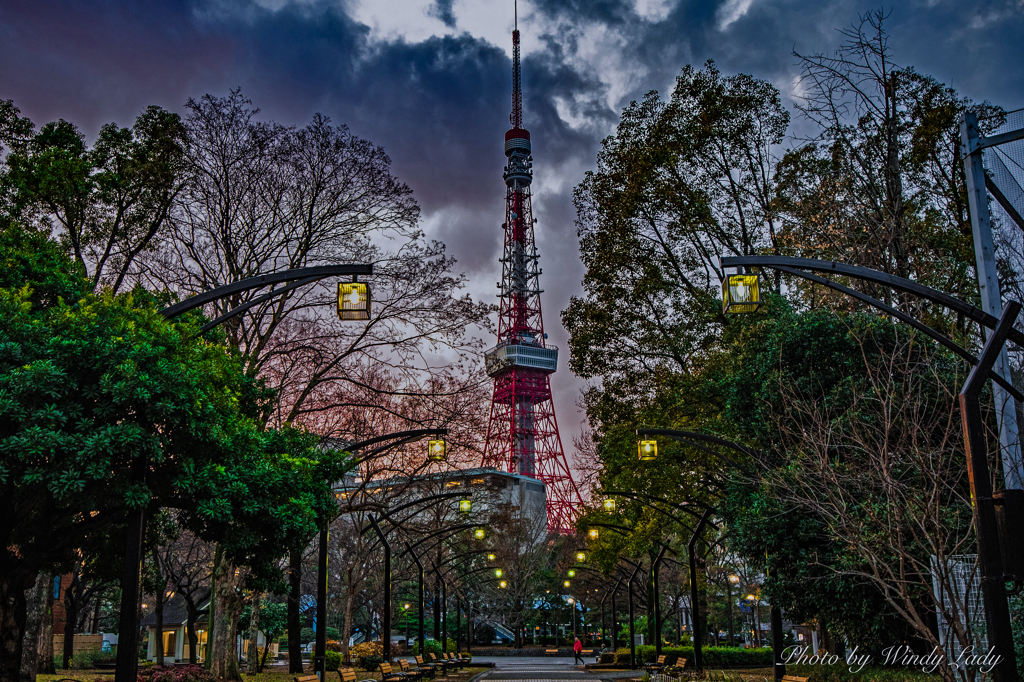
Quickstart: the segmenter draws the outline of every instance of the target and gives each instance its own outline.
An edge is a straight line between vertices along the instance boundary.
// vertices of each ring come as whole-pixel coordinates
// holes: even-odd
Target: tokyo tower
[[[485,353],[487,374],[494,379],[492,404],[484,455],[484,464],[538,479],[546,485],[548,529],[555,532],[570,532],[575,518],[575,506],[583,503],[564,455],[553,407],[549,378],[556,371],[558,348],[546,346],[541,310],[538,259],[535,243],[530,188],[533,176],[530,134],[523,126],[520,51],[520,37],[516,22],[513,38],[513,81],[511,127],[504,136],[506,198],[500,300],[498,344]]]

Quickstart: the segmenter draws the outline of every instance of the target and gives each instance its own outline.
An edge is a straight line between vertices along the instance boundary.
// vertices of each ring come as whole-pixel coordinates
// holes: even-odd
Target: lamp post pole
[[[417,566],[418,572],[418,634],[417,644],[421,655],[425,656],[425,651],[424,647],[425,641],[424,618],[424,571],[423,566],[419,558],[415,553],[407,541],[406,543],[407,551],[412,557]]]
[[[642,564],[638,562],[635,567],[627,582],[628,600],[629,624],[630,654],[630,669],[636,669],[636,655],[634,625],[634,621],[635,617],[634,613],[633,588],[633,581]]]

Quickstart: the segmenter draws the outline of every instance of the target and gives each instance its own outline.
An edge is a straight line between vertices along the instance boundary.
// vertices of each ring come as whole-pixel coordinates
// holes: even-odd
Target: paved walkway
[[[481,678],[481,682],[600,682],[607,679],[621,677],[622,673],[607,671],[588,671],[579,666],[575,666],[571,657],[474,657],[474,662],[494,663],[496,667]],[[628,676],[637,677],[636,672],[629,672]]]

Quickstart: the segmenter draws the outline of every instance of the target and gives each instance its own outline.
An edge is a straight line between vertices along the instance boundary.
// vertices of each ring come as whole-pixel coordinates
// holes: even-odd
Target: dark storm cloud
[[[475,0],[442,0],[410,6],[407,19],[441,35],[414,40],[386,31],[378,34],[355,19],[347,0],[264,0],[265,6],[243,0],[177,0],[143,3],[120,0],[6,0],[0,4],[0,98],[10,98],[38,123],[61,117],[76,123],[91,137],[107,120],[127,125],[149,103],[181,112],[186,99],[239,86],[272,120],[302,126],[317,110],[388,150],[395,172],[414,189],[432,237],[442,239],[472,278],[473,293],[493,300],[503,215],[502,136],[508,125],[511,79],[507,36],[498,44],[466,31],[460,11]],[[799,70],[791,50],[809,53],[834,50],[843,37],[836,32],[878,5],[850,0],[520,0],[519,25],[524,34],[524,115],[535,142],[535,195],[547,328],[554,342],[566,346],[557,314],[579,290],[582,273],[577,252],[570,190],[593,164],[601,139],[613,131],[620,109],[652,89],[667,96],[681,67],[714,59],[724,74],[743,72],[774,82],[789,99]],[[894,5],[888,23],[895,60],[953,85],[964,94],[1013,108],[1024,105],[1024,41],[1024,7],[1019,0],[911,0]],[[574,403],[580,383],[567,373],[564,356],[553,386],[562,427],[574,432],[578,424]],[[511,26],[511,7],[493,18],[500,26]]]
[[[428,15],[437,18],[441,21],[449,28],[454,29],[456,26],[456,20],[453,11],[453,0],[436,0],[428,11]]]

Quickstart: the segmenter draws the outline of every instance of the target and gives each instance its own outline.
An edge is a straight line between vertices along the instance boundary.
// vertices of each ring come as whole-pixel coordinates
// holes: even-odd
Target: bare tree
[[[374,265],[372,318],[365,324],[342,323],[334,317],[336,295],[329,285],[293,290],[248,309],[225,325],[229,343],[241,353],[247,374],[264,378],[277,392],[278,406],[265,417],[277,424],[299,421],[325,436],[346,436],[324,429],[314,416],[335,406],[332,397],[347,385],[367,389],[359,379],[378,366],[387,367],[404,382],[398,391],[435,390],[421,375],[441,374],[481,347],[481,341],[466,338],[467,325],[487,325],[488,308],[459,295],[465,277],[452,274],[453,263],[440,243],[425,242],[417,226],[419,211],[409,188],[390,173],[390,160],[382,149],[317,115],[300,130],[257,120],[258,110],[237,90],[222,98],[208,95],[187,103],[184,186],[172,211],[173,227],[137,271],[140,280],[188,296],[231,282],[283,269],[351,262],[368,262]],[[207,312],[216,316],[250,301],[264,292],[245,292],[211,303]],[[215,620],[237,615],[240,607],[231,591],[222,591],[218,582],[214,597],[232,602],[214,605]],[[292,572],[307,538],[296,538],[290,551]],[[291,629],[298,623],[295,594],[289,600]],[[215,564],[214,572],[230,578],[234,567]],[[235,626],[216,624],[214,631],[229,631]]]
[[[866,381],[860,385],[852,384],[849,405],[839,410],[812,395],[791,394],[779,426],[794,454],[789,467],[771,472],[768,485],[793,508],[818,518],[833,541],[846,548],[855,560],[832,565],[830,571],[864,580],[878,590],[892,609],[930,646],[942,647],[929,622],[936,611],[948,628],[947,639],[963,647],[979,644],[967,593],[956,575],[963,556],[973,553],[974,533],[956,394],[959,377],[911,339],[904,337],[887,353],[865,357]],[[944,657],[941,670],[944,679],[975,680],[977,669],[952,669]]]

